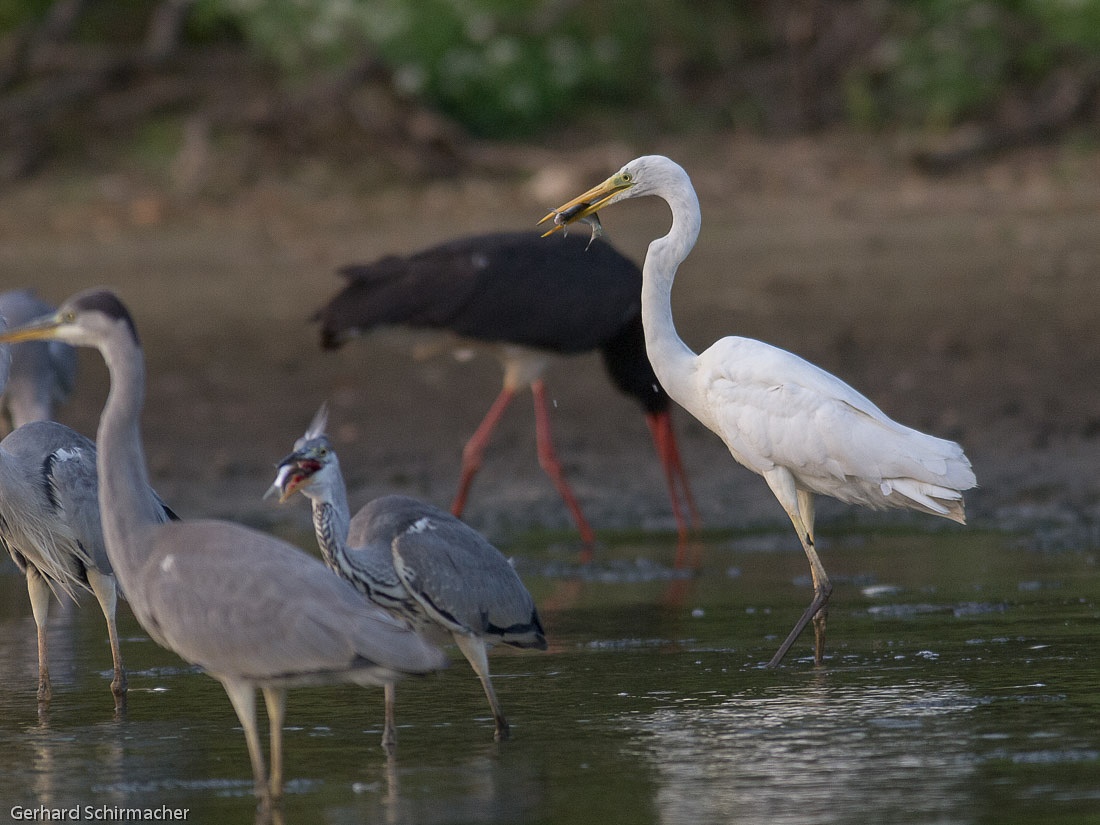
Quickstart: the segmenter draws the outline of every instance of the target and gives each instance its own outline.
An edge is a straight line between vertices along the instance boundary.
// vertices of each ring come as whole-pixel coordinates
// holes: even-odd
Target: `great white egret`
[[[671,311],[671,289],[677,269],[689,254],[698,238],[702,218],[697,195],[685,170],[667,157],[654,155],[634,159],[602,183],[549,213],[539,222],[555,221],[548,235],[576,221],[591,220],[598,210],[623,200],[651,195],[664,199],[672,211],[671,231],[650,243],[643,266],[642,317],[649,358],[660,381],[671,397],[721,438],[737,461],[763,477],[793,523],[810,565],[815,596],[768,665],[777,666],[811,619],[815,628],[815,662],[823,661],[827,604],[832,588],[814,545],[814,494],[821,494],[876,509],[905,507],[965,523],[962,491],[975,486],[976,478],[960,445],[896,424],[869,400],[836,377],[793,354],[757,340],[734,336],[722,338],[700,354],[694,353],[677,334]]]

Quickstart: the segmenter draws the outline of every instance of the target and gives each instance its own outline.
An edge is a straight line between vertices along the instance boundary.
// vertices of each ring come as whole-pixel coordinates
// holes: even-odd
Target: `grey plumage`
[[[0,417],[5,417],[11,430],[33,421],[50,420],[55,417],[56,408],[67,400],[75,384],[77,365],[76,350],[69,345],[58,342],[34,341],[11,346],[11,369],[7,384],[0,392]],[[0,315],[12,326],[24,323],[52,311],[52,307],[37,297],[31,289],[21,289],[0,293]]]
[[[51,595],[77,599],[82,591],[93,592],[106,619],[113,662],[112,692],[119,703],[126,695],[126,680],[117,632],[115,614],[119,591],[104,543],[97,497],[96,448],[90,439],[57,422],[40,420],[22,424],[0,442],[0,541],[25,577],[38,635],[39,678],[37,695],[40,702],[48,702],[53,694],[48,665],[47,625]],[[0,357],[0,390],[4,387],[9,348],[6,344]],[[161,519],[166,520],[172,513],[161,503]]]
[[[324,431],[328,417],[323,406],[304,436],[296,442],[294,451],[280,463],[279,474],[269,493],[278,492],[283,502],[299,491],[311,500],[317,538],[325,563],[376,604],[405,619],[433,639],[455,641],[481,680],[495,718],[497,739],[506,738],[510,729],[492,687],[486,652],[494,643],[523,648],[546,649],[546,640],[533,599],[506,558],[481,535],[454,516],[417,499],[394,495],[382,497],[364,505],[350,522],[346,488],[338,458]],[[391,747],[395,736],[392,688],[388,688],[385,743]]]
[[[406,674],[424,673],[446,666],[446,657],[400,622],[362,599],[352,588],[306,554],[270,536],[227,522],[211,521],[159,523],[159,505],[147,482],[147,469],[139,431],[145,381],[144,356],[129,312],[112,292],[95,289],[69,298],[54,315],[0,335],[0,342],[55,339],[99,349],[107,365],[112,385],[99,424],[97,472],[106,551],[137,619],[153,639],[206,670],[224,686],[244,729],[258,798],[267,809],[282,793],[282,725],[287,687],[342,682],[385,685]],[[268,775],[260,745],[255,706],[255,689],[262,690],[270,722],[271,767]]]

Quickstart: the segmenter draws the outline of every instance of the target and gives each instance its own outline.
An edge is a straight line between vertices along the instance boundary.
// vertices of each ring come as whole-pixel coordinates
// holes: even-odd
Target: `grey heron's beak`
[[[552,219],[555,225],[544,233],[544,237],[566,228],[569,224],[580,221],[594,222],[593,237],[599,235],[599,225],[597,211],[617,195],[633,186],[633,179],[620,173],[616,173],[605,181],[550,212],[539,221],[539,225]]]
[[[283,504],[291,498],[293,494],[308,485],[314,473],[322,467],[316,460],[300,458],[297,454],[291,454],[280,462],[276,479],[263,496],[265,500],[275,495],[279,495],[279,503]]]
[[[67,321],[61,313],[54,313],[26,323],[20,326],[0,332],[0,343],[18,343],[26,341],[47,340],[52,340],[56,338],[56,330]]]

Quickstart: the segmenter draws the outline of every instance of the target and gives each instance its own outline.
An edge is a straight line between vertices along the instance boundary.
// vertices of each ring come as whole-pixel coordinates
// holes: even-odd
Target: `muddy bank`
[[[150,377],[144,428],[155,484],[182,514],[232,517],[255,523],[306,522],[304,501],[282,509],[260,499],[273,468],[324,398],[331,400],[333,430],[351,486],[353,507],[384,491],[407,492],[446,505],[453,492],[462,445],[499,389],[499,369],[490,359],[414,361],[397,335],[365,339],[334,354],[321,352],[308,315],[338,287],[337,265],[407,251],[465,233],[531,226],[551,206],[593,184],[635,154],[662,151],[686,165],[699,190],[705,220],[700,240],[677,280],[673,303],[681,335],[697,349],[728,332],[753,336],[792,350],[838,374],[902,422],[964,443],[982,486],[967,498],[973,524],[994,527],[1044,527],[1037,541],[1093,541],[1100,508],[1100,286],[1100,152],[1036,149],[954,177],[930,178],[907,168],[896,145],[839,136],[777,143],[730,136],[639,147],[609,146],[582,156],[534,152],[528,174],[483,175],[424,185],[349,192],[336,169],[323,168],[214,199],[180,195],[125,176],[50,178],[10,192],[0,204],[0,260],[4,288],[32,284],[50,301],[96,283],[114,285],[130,305],[145,340]],[[610,388],[594,355],[551,369],[556,445],[595,529],[670,529],[673,522],[644,420],[633,404]],[[532,527],[568,527],[568,515],[536,463],[529,396],[507,414],[471,496],[467,518],[498,539]],[[736,465],[716,438],[682,413],[677,419],[686,463],[706,527],[782,524],[785,517],[759,479]],[[626,203],[603,216],[608,239],[640,262],[648,242],[668,225],[662,203]],[[99,357],[83,353],[79,392],[62,413],[65,422],[92,434],[106,387]],[[857,510],[821,504],[822,521],[857,516]],[[858,513],[859,519],[908,522],[908,516]]]

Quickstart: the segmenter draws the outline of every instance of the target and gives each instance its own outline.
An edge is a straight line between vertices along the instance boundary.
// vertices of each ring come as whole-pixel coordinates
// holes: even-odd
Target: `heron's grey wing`
[[[382,667],[388,678],[438,669],[446,665],[446,657],[405,625],[374,606],[314,558],[277,539],[229,522],[171,522],[148,530],[151,555],[135,581],[129,584],[134,612],[157,641],[212,673],[258,679],[336,680],[353,671]]]
[[[63,425],[50,421],[40,421],[25,425],[18,432],[28,434],[40,445],[42,458],[41,469],[43,486],[50,504],[60,512],[84,556],[80,562],[107,575],[114,574],[103,540],[98,500],[98,486],[96,466],[96,448],[91,440]]]
[[[408,590],[435,619],[453,631],[470,633],[515,646],[545,648],[546,641],[533,599],[506,558],[481,535],[458,519],[433,507],[421,504],[423,511],[414,519],[407,520],[403,529],[395,531],[391,544],[395,569]]]

